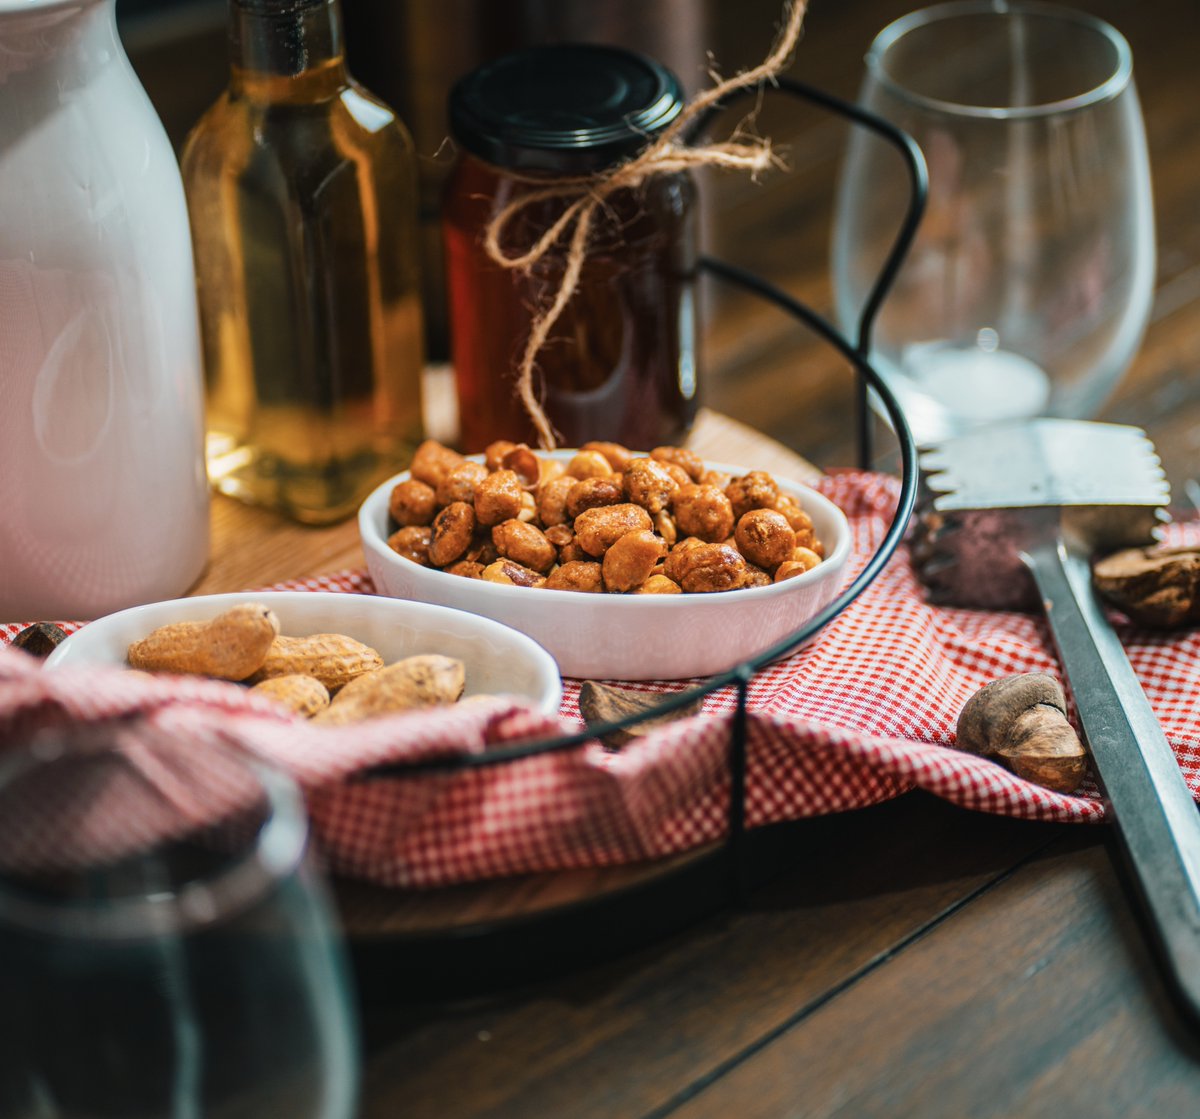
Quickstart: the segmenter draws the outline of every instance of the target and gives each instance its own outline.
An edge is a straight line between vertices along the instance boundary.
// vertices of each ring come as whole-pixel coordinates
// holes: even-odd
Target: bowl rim
[[[275,589],[215,593],[160,600],[124,608],[86,623],[56,646],[41,664],[47,669],[103,665],[120,668],[114,661],[93,659],[70,660],[71,642],[77,650],[84,642],[74,639],[104,622],[105,628],[137,614],[151,615],[160,610],[181,605],[207,604],[217,608],[248,600],[314,606],[356,599],[371,604],[363,609],[411,615],[419,629],[421,617],[433,619],[449,616],[456,622],[500,636],[522,650],[529,658],[541,687],[541,695],[524,697],[544,712],[556,715],[562,702],[562,676],[556,659],[535,638],[497,619],[447,605],[385,595],[326,590]]]
[[[509,600],[514,593],[551,596],[558,602],[565,596],[578,600],[603,601],[618,610],[642,609],[659,610],[679,609],[681,603],[731,603],[740,605],[782,596],[834,577],[845,568],[852,550],[852,534],[847,516],[837,505],[810,485],[772,471],[771,476],[788,487],[803,490],[837,527],[837,542],[819,565],[799,575],[767,585],[703,594],[636,595],[625,593],[601,593],[529,587],[516,587],[474,579],[467,580],[486,601],[488,596],[498,596],[497,601]],[[392,476],[373,489],[360,506],[358,518],[360,535],[364,546],[370,545],[381,557],[398,563],[415,577],[433,576],[462,581],[462,577],[438,569],[417,564],[391,549],[379,525],[387,526],[387,502],[395,485],[411,476],[411,471],[405,470]],[[725,472],[748,472],[753,468],[705,460],[706,468]],[[566,461],[577,452],[570,448],[547,452],[534,453]],[[471,461],[483,462],[482,453],[463,456]]]

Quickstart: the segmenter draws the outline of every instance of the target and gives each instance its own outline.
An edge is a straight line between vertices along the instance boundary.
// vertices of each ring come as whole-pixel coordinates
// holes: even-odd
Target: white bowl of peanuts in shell
[[[833,600],[843,584],[851,546],[848,520],[833,503],[808,486],[747,467],[707,463],[686,448],[662,447],[640,454],[613,443],[589,443],[578,449],[536,453],[525,445],[497,441],[482,455],[466,456],[429,439],[417,449],[410,470],[379,485],[360,506],[359,523],[366,562],[378,593],[446,605],[495,619],[532,637],[555,657],[565,677],[630,680],[688,679],[725,672],[784,641]]]
[[[61,642],[45,661],[47,669],[85,665],[126,666],[144,671],[200,676],[236,682],[300,715],[324,724],[338,725],[421,708],[447,705],[480,695],[507,695],[535,705],[544,713],[556,714],[561,698],[561,680],[553,657],[525,635],[492,620],[434,605],[352,593],[270,591],[198,596],[132,607],[91,622]]]

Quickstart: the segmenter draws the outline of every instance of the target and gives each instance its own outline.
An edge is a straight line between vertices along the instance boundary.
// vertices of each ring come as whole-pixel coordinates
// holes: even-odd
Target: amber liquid
[[[644,449],[681,439],[692,423],[698,404],[695,298],[694,184],[685,174],[653,177],[642,189],[616,192],[599,214],[578,288],[537,358],[535,389],[562,446],[578,446],[590,440],[609,440]],[[516,377],[535,310],[554,298],[565,264],[563,252],[552,252],[527,274],[506,270],[488,258],[480,238],[493,212],[529,187],[470,157],[464,157],[448,181],[443,209],[451,336],[463,449],[477,452],[494,439],[536,441],[535,429],[515,392]],[[551,200],[525,211],[504,242],[510,249],[527,247],[560,215],[564,202]]]
[[[411,142],[390,111],[348,81],[339,56],[295,76],[234,71],[234,83],[196,126],[181,157],[195,247],[207,382],[208,466],[215,487],[241,500],[273,507],[305,523],[329,523],[351,514],[375,483],[406,464],[422,434],[421,381],[423,342],[416,232],[416,182]]]

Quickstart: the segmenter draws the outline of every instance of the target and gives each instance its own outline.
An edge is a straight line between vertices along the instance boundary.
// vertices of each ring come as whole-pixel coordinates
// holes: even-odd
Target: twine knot
[[[587,255],[595,216],[614,192],[641,186],[650,176],[674,173],[708,166],[757,173],[779,163],[769,140],[736,130],[728,140],[692,147],[681,140],[689,126],[731,93],[774,79],[786,66],[799,39],[807,0],[795,0],[786,7],[784,26],[771,52],[759,65],[729,78],[720,80],[687,103],[673,122],[636,156],[601,175],[561,180],[511,201],[493,216],[484,233],[485,250],[493,261],[505,268],[527,272],[558,245],[566,244],[566,265],[554,298],[535,313],[521,361],[516,385],[518,395],[536,430],[541,448],[555,450],[557,438],[535,391],[533,374],[536,359],[551,331],[577,289]],[[550,199],[572,199],[560,215],[527,250],[511,253],[502,246],[503,234],[516,214]]]

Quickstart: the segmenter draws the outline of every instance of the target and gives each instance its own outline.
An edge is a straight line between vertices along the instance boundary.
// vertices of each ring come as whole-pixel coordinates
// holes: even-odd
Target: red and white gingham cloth
[[[488,877],[661,858],[720,838],[727,827],[732,690],[709,696],[700,715],[673,723],[612,752],[593,742],[572,750],[463,771],[361,780],[362,770],[395,760],[487,749],[501,742],[579,730],[578,682],[567,680],[560,716],[552,719],[502,701],[400,716],[348,727],[320,727],[292,720],[236,686],[201,680],[153,679],[109,668],[43,670],[35,660],[0,648],[0,743],[13,743],[37,727],[142,715],[144,733],[198,751],[208,742],[233,742],[272,756],[299,779],[331,870],[395,887],[432,887]],[[1066,797],[1019,779],[996,764],[952,749],[957,712],[976,689],[998,676],[1037,669],[1060,675],[1043,617],[938,608],[926,604],[903,547],[863,594],[800,653],[756,675],[749,687],[746,817],[749,827],[869,805],[918,787],[972,809],[1040,820],[1098,822],[1105,814],[1093,785]],[[1136,671],[1175,751],[1194,796],[1200,787],[1200,634],[1191,630],[1165,636],[1126,629],[1120,634]],[[824,479],[818,487],[848,514],[854,533],[853,575],[874,552],[890,521],[898,487],[893,478],[845,471]],[[288,584],[292,587],[372,594],[370,580],[359,571]],[[1193,524],[1171,526],[1172,542],[1200,539],[1200,528]],[[648,692],[688,686],[640,684]],[[5,626],[6,641],[22,627]]]

